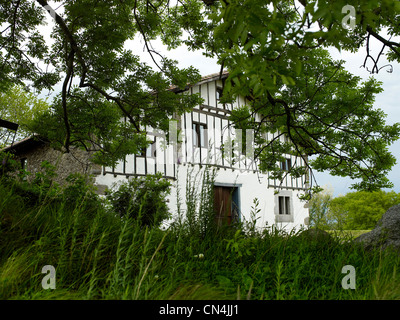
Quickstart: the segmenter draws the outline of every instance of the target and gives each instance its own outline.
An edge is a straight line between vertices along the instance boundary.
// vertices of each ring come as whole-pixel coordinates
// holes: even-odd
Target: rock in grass
[[[400,251],[400,203],[388,209],[386,212],[378,222],[375,228],[369,232],[365,233],[353,240],[357,243],[361,243],[367,251],[376,248],[387,249],[385,248],[391,247],[396,250]]]
[[[332,240],[332,236],[327,232],[323,230],[316,228],[313,228],[305,230],[299,234],[299,237],[310,241],[314,241],[323,242]]]

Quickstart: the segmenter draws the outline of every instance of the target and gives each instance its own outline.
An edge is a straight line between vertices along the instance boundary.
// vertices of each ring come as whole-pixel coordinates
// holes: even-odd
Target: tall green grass
[[[16,192],[16,185],[0,182],[0,299],[396,299],[400,298],[399,255],[394,252],[366,251],[349,241],[343,241],[335,236],[321,240],[300,236],[299,232],[285,233],[272,227],[262,231],[244,232],[248,226],[243,225],[232,228],[215,228],[211,214],[213,173],[206,170],[196,184],[187,184],[190,192],[185,200],[190,219],[180,219],[167,230],[145,227],[133,219],[122,219],[100,206],[90,211],[85,204],[85,197],[72,206],[67,202],[44,201],[32,206],[26,205],[26,200]],[[356,290],[344,290],[340,284],[344,276],[341,272],[342,267],[349,264],[356,268]],[[43,290],[41,284],[44,275],[40,272],[44,265],[53,265],[56,270],[56,289]]]

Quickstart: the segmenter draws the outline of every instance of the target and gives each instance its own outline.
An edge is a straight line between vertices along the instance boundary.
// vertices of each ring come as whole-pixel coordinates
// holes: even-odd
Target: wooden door
[[[214,186],[214,207],[216,214],[216,223],[220,226],[225,224],[230,225],[232,222],[232,195],[235,188],[233,187]]]

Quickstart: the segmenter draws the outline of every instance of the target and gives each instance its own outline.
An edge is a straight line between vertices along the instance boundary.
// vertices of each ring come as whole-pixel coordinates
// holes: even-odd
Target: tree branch
[[[46,0],[36,0],[42,7],[48,11],[55,20],[55,22],[59,25],[71,47],[71,49],[74,53],[80,65],[82,70],[82,74],[80,76],[80,83],[79,85],[81,88],[88,87],[92,88],[103,96],[108,100],[114,101],[120,109],[133,125],[134,125],[137,132],[141,132],[140,128],[129,112],[124,108],[122,101],[118,98],[110,95],[105,91],[96,85],[92,83],[86,81],[86,76],[89,70],[82,53],[73,35],[66,24],[62,17],[60,16],[51,8]]]

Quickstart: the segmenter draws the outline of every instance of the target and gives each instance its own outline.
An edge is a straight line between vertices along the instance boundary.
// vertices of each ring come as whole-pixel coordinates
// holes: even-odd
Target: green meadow
[[[388,251],[365,251],[351,241],[353,235],[332,233],[330,237],[311,237],[300,231],[292,232],[269,227],[261,231],[255,228],[254,221],[244,222],[232,227],[216,227],[212,217],[210,188],[204,187],[200,190],[191,189],[185,200],[188,208],[187,217],[179,219],[167,227],[143,224],[141,218],[141,205],[136,215],[123,217],[118,215],[84,186],[75,187],[58,195],[50,189],[32,191],[24,183],[2,179],[0,185],[0,299],[220,299],[242,299],[261,300],[286,299],[400,299],[399,254]],[[342,288],[342,280],[347,275],[341,272],[345,264],[354,266],[356,273],[356,289],[346,289]],[[55,266],[55,289],[43,289],[42,282],[46,275],[41,269],[47,265]]]

